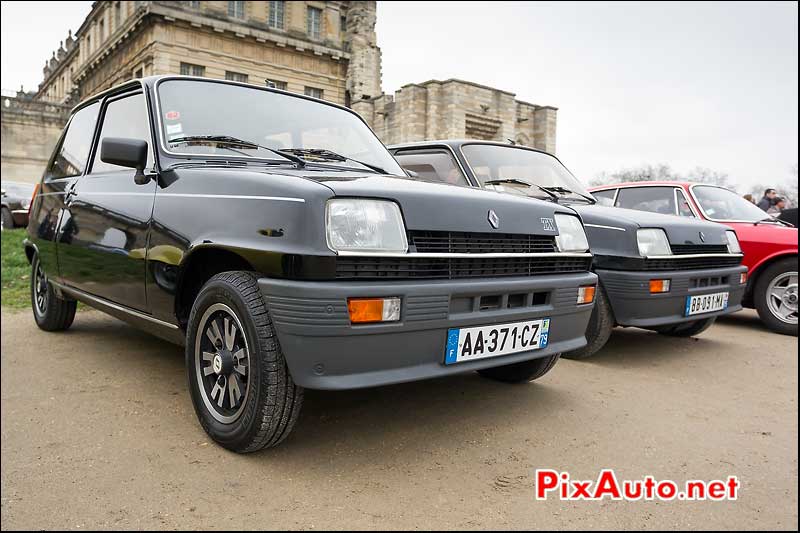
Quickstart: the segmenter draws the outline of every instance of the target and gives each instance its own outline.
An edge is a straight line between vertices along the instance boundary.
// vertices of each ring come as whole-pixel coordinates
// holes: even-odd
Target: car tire
[[[792,257],[779,260],[769,266],[759,275],[753,290],[753,296],[754,304],[760,318],[769,329],[780,334],[797,336],[798,332],[797,312],[798,284],[798,257]],[[789,304],[785,309],[794,310],[793,314],[787,317],[779,315],[781,309],[779,295],[783,296],[786,300],[793,299],[793,303],[789,301],[784,302]]]
[[[693,337],[705,331],[715,323],[717,317],[708,318],[684,323],[654,329],[660,334],[673,337]]]
[[[203,286],[192,307],[187,328],[186,365],[190,393],[197,416],[206,433],[218,444],[234,452],[247,453],[278,445],[289,435],[298,418],[303,400],[303,389],[294,383],[283,355],[266,305],[254,274],[249,272],[233,271],[216,274]]]
[[[503,366],[479,370],[477,371],[482,377],[497,381],[513,384],[530,382],[543,376],[553,368],[561,355],[556,353],[555,355],[544,357]]]
[[[563,357],[569,359],[585,359],[593,355],[605,346],[609,339],[615,325],[615,318],[602,285],[598,284],[597,296],[586,331],[587,345],[582,348],[564,353]]]
[[[40,329],[51,332],[66,330],[73,324],[77,306],[77,301],[62,299],[57,295],[52,285],[48,280],[41,267],[38,255],[34,255],[31,265],[32,270],[30,290],[32,310],[36,324]]]
[[[5,207],[2,207],[0,215],[2,224],[1,227],[3,231],[15,228],[13,217],[9,209]]]

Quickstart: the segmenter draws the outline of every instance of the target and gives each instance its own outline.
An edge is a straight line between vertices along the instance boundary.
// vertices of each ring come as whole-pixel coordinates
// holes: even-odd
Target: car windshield
[[[713,186],[695,186],[691,189],[696,200],[708,218],[718,221],[732,221],[755,222],[771,218],[765,212],[736,193],[727,189]]]
[[[561,194],[570,199],[579,199],[583,195],[590,196],[588,190],[554,157],[548,154],[510,145],[466,144],[461,149],[476,177],[483,186],[508,192],[522,192],[529,195],[544,198],[549,197],[546,193],[534,187],[529,187],[525,182],[537,185]]]
[[[310,170],[318,163],[336,167],[369,170],[362,162],[391,174],[403,176],[403,171],[371,130],[354,114],[337,107],[302,98],[255,87],[192,79],[168,79],[157,85],[163,142],[170,152],[188,156],[195,155],[229,157],[246,156],[289,163],[288,160],[269,150],[285,150],[308,161]],[[218,139],[221,137],[234,138],[248,143],[234,143]],[[203,136],[217,139],[196,139]]]

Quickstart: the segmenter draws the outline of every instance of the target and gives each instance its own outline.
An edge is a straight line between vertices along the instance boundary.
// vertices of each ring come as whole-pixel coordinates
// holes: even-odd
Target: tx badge
[[[488,220],[490,224],[494,229],[498,229],[499,227],[499,218],[497,214],[492,210],[488,210]]]
[[[542,222],[543,226],[543,231],[556,231],[554,221],[552,218],[541,218],[540,221]]]

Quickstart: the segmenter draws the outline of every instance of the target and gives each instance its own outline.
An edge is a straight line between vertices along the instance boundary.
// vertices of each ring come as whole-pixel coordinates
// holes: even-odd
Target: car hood
[[[727,243],[725,232],[728,228],[720,224],[684,217],[613,207],[594,205],[574,205],[573,207],[581,216],[585,225],[591,241],[593,235],[600,234],[604,235],[611,231],[623,230],[634,233],[638,228],[660,228],[664,230],[671,244],[719,245]]]
[[[519,197],[498,192],[445,184],[434,183],[400,177],[375,175],[361,176],[338,174],[334,176],[307,176],[330,188],[337,197],[366,197],[388,199],[396,202],[401,206],[407,229],[471,232],[493,232],[527,234],[555,235],[559,232],[553,218],[556,213],[576,214],[572,209],[550,202]],[[489,211],[495,212],[499,223],[496,229],[489,222]]]

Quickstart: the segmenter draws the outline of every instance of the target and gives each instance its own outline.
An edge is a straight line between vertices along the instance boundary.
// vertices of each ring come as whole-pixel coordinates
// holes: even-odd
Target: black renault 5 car
[[[213,440],[240,453],[278,444],[288,435],[299,414],[304,389],[349,389],[424,379],[471,371],[506,383],[537,379],[552,368],[561,353],[583,347],[596,284],[586,237],[575,211],[564,205],[410,179],[359,116],[347,108],[274,89],[204,78],[156,77],[133,81],[90,98],[75,108],[47,167],[31,211],[26,251],[32,266],[31,300],[35,322],[45,331],[66,330],[74,320],[77,299],[171,341],[184,344],[189,389],[200,422]]]
[[[735,232],[719,224],[653,213],[599,206],[591,195],[555,156],[541,151],[516,145],[492,142],[447,140],[413,143],[388,147],[402,167],[420,179],[519,194],[572,207],[579,213],[585,226],[594,260],[593,270],[600,276],[596,303],[587,331],[588,345],[562,355],[571,358],[585,358],[597,352],[606,344],[614,326],[636,326],[675,336],[694,336],[709,328],[718,316],[739,310],[746,285],[746,268],[741,265],[742,255]]]

